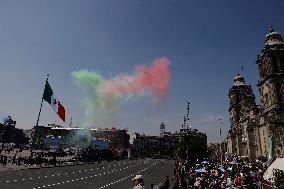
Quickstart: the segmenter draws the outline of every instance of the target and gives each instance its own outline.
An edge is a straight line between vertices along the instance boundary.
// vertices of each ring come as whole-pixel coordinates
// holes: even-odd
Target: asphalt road
[[[120,161],[104,162],[99,165],[95,164],[80,165],[60,167],[22,170],[4,171],[0,172],[0,189],[61,189],[104,189],[102,188],[111,189],[133,189],[133,179],[137,173],[143,175],[146,187],[150,189],[150,184],[157,184],[161,181],[165,180],[165,176],[168,175],[171,179],[173,175],[174,164],[174,160],[144,159],[140,159],[138,160],[128,160]],[[172,187],[172,182],[170,178],[171,185]]]

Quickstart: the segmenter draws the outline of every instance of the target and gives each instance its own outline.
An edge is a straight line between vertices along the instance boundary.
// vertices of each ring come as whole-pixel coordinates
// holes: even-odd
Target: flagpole
[[[42,96],[41,103],[39,112],[36,124],[34,133],[32,145],[32,150],[34,148],[35,138],[37,135],[37,129],[40,116],[43,102],[43,94]],[[45,84],[45,86],[48,81],[49,74],[47,74],[47,76]],[[44,95],[44,90],[43,93]]]

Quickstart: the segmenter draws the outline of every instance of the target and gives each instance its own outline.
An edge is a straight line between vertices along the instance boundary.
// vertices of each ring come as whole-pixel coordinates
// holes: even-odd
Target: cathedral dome
[[[283,41],[283,39],[280,33],[279,32],[275,32],[273,28],[271,26],[269,33],[266,35],[265,40],[265,45],[271,45],[280,44],[284,44]]]
[[[238,86],[246,84],[245,83],[244,77],[239,74],[234,78],[234,86]]]

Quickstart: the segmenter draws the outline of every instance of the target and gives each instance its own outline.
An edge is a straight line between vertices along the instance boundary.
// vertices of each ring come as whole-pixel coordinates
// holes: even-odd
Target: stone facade
[[[276,157],[284,157],[284,45],[282,37],[279,32],[274,32],[272,28],[265,38],[265,46],[257,57],[256,63],[258,64],[260,77],[257,85],[259,89],[260,95],[261,105],[257,106],[255,102],[255,96],[253,93],[251,86],[245,84],[244,78],[238,74],[234,81],[234,86],[229,91],[230,105],[229,109],[231,125],[227,139],[227,152],[230,154],[236,154],[242,156],[247,156],[251,159],[254,159],[258,156],[265,156],[269,158]]]
[[[239,73],[234,80],[234,85],[229,91],[230,104],[229,111],[230,115],[231,127],[229,131],[228,140],[228,153],[233,154],[237,154],[241,156],[247,156],[251,158],[256,157],[257,145],[257,139],[255,135],[258,122],[258,115],[259,109],[256,104],[255,100],[255,96],[252,89],[250,85],[246,85],[243,77]]]

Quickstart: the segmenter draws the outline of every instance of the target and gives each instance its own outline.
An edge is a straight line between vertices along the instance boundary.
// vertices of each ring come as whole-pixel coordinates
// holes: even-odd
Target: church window
[[[265,104],[269,105],[267,104],[268,102],[268,96],[267,92],[264,96],[264,104]]]
[[[272,56],[272,59],[273,71],[276,72],[278,71],[278,65],[276,56]]]
[[[259,67],[260,73],[260,77],[263,77],[264,75],[263,65],[262,64],[258,65],[261,67]]]
[[[279,59],[280,71],[283,72],[284,72],[284,57],[282,57]]]
[[[276,94],[278,102],[282,102],[283,101],[282,96],[283,95],[281,91],[282,89],[280,88],[282,88],[280,83],[277,82],[276,84],[275,82]]]

